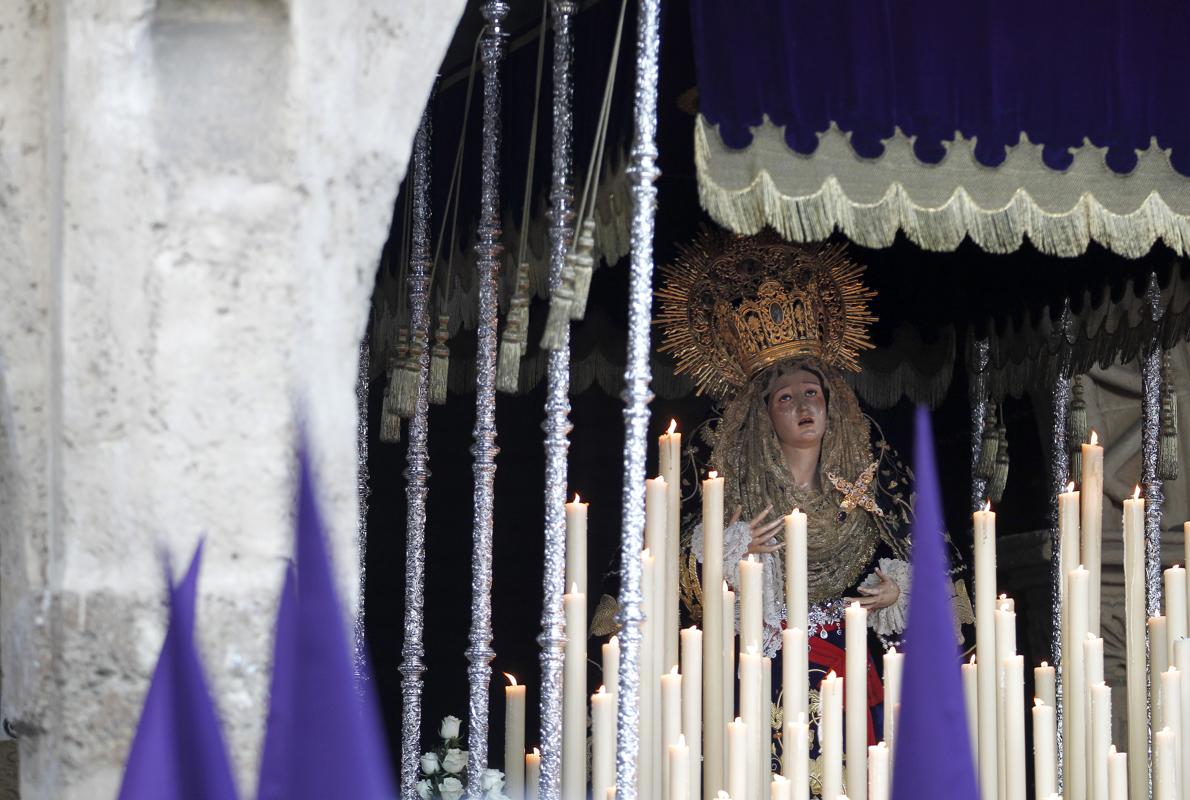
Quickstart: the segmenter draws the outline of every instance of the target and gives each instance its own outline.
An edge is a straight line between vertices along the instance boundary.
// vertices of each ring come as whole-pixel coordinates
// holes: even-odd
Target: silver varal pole
[[[1151,330],[1150,339],[1143,350],[1141,359],[1142,403],[1142,480],[1145,502],[1145,540],[1146,618],[1160,614],[1162,597],[1161,538],[1163,496],[1162,480],[1157,469],[1160,437],[1161,376],[1162,348],[1160,342],[1160,331],[1163,312],[1160,289],[1155,272],[1150,277],[1145,296]],[[1146,692],[1148,725],[1149,763],[1152,765],[1153,731],[1151,684]],[[1146,676],[1151,683],[1152,655],[1146,626]],[[1149,796],[1153,797],[1153,772],[1149,770]]]
[[[971,506],[973,512],[982,508],[987,492],[987,481],[976,474],[981,454],[983,433],[988,411],[988,399],[989,339],[981,338],[975,344],[973,375],[970,382],[971,432],[971,471],[972,477]]]
[[[482,170],[481,203],[477,242],[479,303],[476,364],[476,418],[472,452],[474,460],[474,516],[472,570],[472,622],[468,652],[469,668],[468,775],[467,796],[477,798],[482,796],[481,779],[488,761],[490,665],[495,655],[491,645],[491,603],[493,544],[493,495],[496,466],[495,389],[497,342],[497,300],[500,248],[499,240],[499,171],[501,102],[499,70],[508,35],[501,26],[510,6],[502,0],[484,0],[481,10],[487,24],[481,45],[484,84],[481,158]]]
[[[1058,355],[1059,365],[1053,380],[1050,475],[1051,575],[1051,657],[1057,673],[1055,692],[1056,702],[1057,778],[1060,791],[1064,783],[1064,682],[1062,678],[1062,585],[1058,497],[1069,481],[1068,422],[1071,399],[1070,344],[1071,312],[1067,301],[1059,326],[1061,341]]]
[[[408,284],[411,312],[411,341],[418,358],[418,378],[415,412],[410,422],[405,475],[407,501],[405,611],[401,672],[403,700],[400,769],[400,788],[403,796],[414,796],[419,773],[423,661],[425,544],[426,505],[428,470],[428,387],[430,352],[428,343],[429,325],[427,302],[430,261],[430,172],[429,149],[431,130],[431,107],[427,105],[414,144],[410,191],[412,195],[412,249]]]
[[[657,190],[654,183],[658,176],[656,135],[659,68],[660,0],[639,0],[634,113],[635,131],[630,170],[632,205],[628,349],[624,391],[626,432],[625,438],[621,544],[620,635],[621,653],[617,723],[616,796],[620,800],[637,799],[637,757],[639,742],[639,711],[642,580],[640,554],[642,549],[645,517],[644,488],[651,377],[649,357],[652,299],[653,247]]]
[[[544,800],[560,800],[563,702],[564,629],[565,555],[566,542],[565,507],[568,477],[567,462],[571,425],[569,421],[570,353],[568,322],[564,328],[559,346],[548,351],[545,432],[545,529],[542,632],[539,637],[541,652],[540,746],[541,750],[540,796]],[[573,92],[571,71],[573,48],[571,26],[577,9],[574,0],[553,0],[552,11],[554,34],[553,67],[553,120],[549,289],[553,293],[561,286],[564,263],[573,237],[573,221],[571,181],[572,169]]]
[[[353,629],[353,670],[358,683],[371,679],[366,670],[366,643],[365,610],[367,515],[369,496],[368,448],[368,410],[370,371],[370,333],[366,331],[360,343],[356,390],[357,412],[357,483],[358,511],[356,540],[359,571],[358,585],[359,595]]]

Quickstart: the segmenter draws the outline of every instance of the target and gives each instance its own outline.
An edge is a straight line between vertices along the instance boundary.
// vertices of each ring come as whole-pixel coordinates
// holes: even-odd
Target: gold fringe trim
[[[1172,378],[1172,369],[1168,353],[1163,354],[1162,372],[1162,400],[1160,413],[1161,433],[1158,456],[1158,476],[1165,481],[1177,480],[1179,471],[1179,451],[1177,423],[1177,398]]]

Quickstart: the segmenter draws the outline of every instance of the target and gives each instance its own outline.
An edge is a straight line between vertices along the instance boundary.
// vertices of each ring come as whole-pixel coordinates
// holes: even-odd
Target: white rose
[[[455,739],[459,737],[460,733],[461,720],[456,717],[448,715],[441,722],[439,734],[443,739]]]
[[[439,762],[437,754],[433,752],[427,752],[420,757],[421,768],[424,775],[432,775],[438,772],[439,768]]]
[[[423,779],[416,782],[415,789],[418,795],[421,800],[430,800],[433,791],[431,782],[427,779]]]
[[[439,787],[442,800],[459,800],[462,798],[465,788],[463,784],[456,778],[452,776],[448,776]]]
[[[457,774],[463,770],[467,764],[467,752],[457,748],[449,748],[446,753],[442,763],[442,767],[447,773]]]
[[[498,792],[504,787],[505,779],[502,771],[495,769],[487,769],[481,774],[480,781],[481,789],[486,792],[494,790]]]

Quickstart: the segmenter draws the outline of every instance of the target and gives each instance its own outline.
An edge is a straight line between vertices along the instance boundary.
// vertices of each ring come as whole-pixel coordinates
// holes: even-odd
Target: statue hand
[[[878,568],[874,571],[881,581],[872,587],[859,586],[857,590],[862,596],[844,598],[847,603],[858,602],[863,607],[870,611],[877,610],[888,607],[896,603],[900,595],[900,590],[898,585]]]
[[[779,517],[774,520],[766,519],[772,510],[771,504],[749,521],[750,539],[746,554],[755,554],[774,553],[784,547],[784,543],[774,541],[774,534],[783,524],[783,519]],[[737,521],[743,510],[738,507],[732,519],[733,523]]]

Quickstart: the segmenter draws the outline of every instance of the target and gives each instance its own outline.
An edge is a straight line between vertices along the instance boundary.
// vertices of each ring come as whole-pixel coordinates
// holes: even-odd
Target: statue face
[[[819,448],[826,430],[827,416],[826,398],[819,377],[809,370],[799,369],[780,377],[768,398],[768,411],[773,426],[781,443],[796,448]]]

